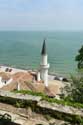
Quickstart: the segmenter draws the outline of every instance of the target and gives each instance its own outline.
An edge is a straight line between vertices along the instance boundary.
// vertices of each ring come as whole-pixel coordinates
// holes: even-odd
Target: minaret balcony
[[[45,65],[41,64],[40,63],[40,68],[44,69],[48,69],[50,66],[50,64]]]

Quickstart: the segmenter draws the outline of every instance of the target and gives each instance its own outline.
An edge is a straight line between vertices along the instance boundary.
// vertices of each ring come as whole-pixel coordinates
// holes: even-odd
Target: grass
[[[83,108],[83,104],[79,103],[72,102],[63,100],[58,100],[54,98],[50,98],[44,94],[39,92],[35,92],[26,90],[22,90],[18,91],[13,91],[16,93],[29,94],[30,95],[37,96],[41,96],[43,98],[41,99],[47,101],[51,103],[55,103],[60,104],[66,106],[71,106],[77,108]]]

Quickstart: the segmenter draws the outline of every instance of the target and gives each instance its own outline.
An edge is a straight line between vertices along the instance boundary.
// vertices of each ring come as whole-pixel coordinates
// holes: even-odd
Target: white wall
[[[2,88],[2,87],[7,85],[11,83],[13,80],[11,77],[7,82],[6,80],[6,84],[3,80],[2,82],[2,77],[0,77],[0,88]]]

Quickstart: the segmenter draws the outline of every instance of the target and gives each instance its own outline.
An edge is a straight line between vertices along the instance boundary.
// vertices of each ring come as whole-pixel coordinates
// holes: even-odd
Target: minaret
[[[45,40],[44,40],[41,53],[42,59],[41,58],[40,70],[40,74],[41,78],[44,82],[44,84],[47,88],[48,84],[48,73],[49,65],[47,61],[48,61],[47,56],[46,49],[46,45]]]

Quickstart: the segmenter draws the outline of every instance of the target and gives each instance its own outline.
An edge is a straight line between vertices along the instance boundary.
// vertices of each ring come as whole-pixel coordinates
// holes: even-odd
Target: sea
[[[0,31],[0,64],[3,65],[7,65],[18,68],[35,70],[39,69],[41,58],[41,51],[44,38],[45,40],[46,38],[46,43],[48,58],[48,62],[50,63],[50,67],[49,72],[55,74],[64,75],[68,76],[67,75],[75,74],[78,72],[77,69],[77,62],[75,61],[75,57],[78,53],[78,51],[83,44],[83,32],[79,31],[78,32],[70,31]]]

